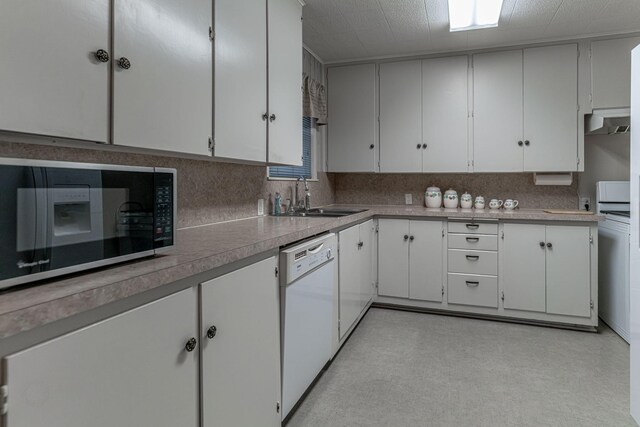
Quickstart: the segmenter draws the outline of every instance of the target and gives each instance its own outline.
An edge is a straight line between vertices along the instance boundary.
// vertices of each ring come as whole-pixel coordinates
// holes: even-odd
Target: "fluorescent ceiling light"
[[[471,30],[475,29],[497,27],[502,7],[503,0],[448,0],[449,10],[450,32]]]

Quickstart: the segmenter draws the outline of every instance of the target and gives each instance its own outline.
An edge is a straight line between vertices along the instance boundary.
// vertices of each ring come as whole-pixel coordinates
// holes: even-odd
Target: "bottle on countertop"
[[[275,192],[274,209],[274,215],[276,216],[280,216],[282,212],[282,197],[279,192]]]

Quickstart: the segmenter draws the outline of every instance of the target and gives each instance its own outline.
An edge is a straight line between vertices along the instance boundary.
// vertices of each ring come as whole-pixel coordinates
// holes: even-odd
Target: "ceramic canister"
[[[477,209],[484,209],[485,207],[485,200],[483,196],[477,196],[475,199],[474,207]]]
[[[460,204],[461,208],[466,209],[471,209],[473,206],[473,200],[472,195],[466,192],[460,196]]]
[[[504,205],[503,205],[506,210],[512,210],[518,207],[518,200],[507,199],[504,203]]]
[[[457,208],[458,206],[458,196],[456,191],[452,189],[450,189],[445,192],[444,197],[444,207],[447,208]]]
[[[496,199],[492,199],[489,203],[489,208],[492,209],[500,209],[502,206],[504,201]]]
[[[428,187],[425,193],[425,204],[427,208],[440,208],[442,204],[442,194],[440,188],[432,186],[433,187]]]

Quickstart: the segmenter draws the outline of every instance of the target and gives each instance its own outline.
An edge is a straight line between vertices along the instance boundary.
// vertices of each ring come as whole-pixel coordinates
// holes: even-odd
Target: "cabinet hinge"
[[[0,415],[6,415],[8,411],[8,385],[4,385],[0,387]]]
[[[339,318],[338,323],[338,336],[340,336],[341,322]]]
[[[209,151],[213,153],[215,143],[213,138],[211,137],[209,137],[208,140],[208,147]]]
[[[375,229],[375,233],[379,233],[379,225],[376,225]]]
[[[444,239],[445,235],[445,231],[443,227],[442,232],[442,236]]]
[[[580,159],[578,156],[577,160],[577,164],[579,167],[580,163]]]
[[[275,267],[275,276],[276,278],[279,277],[279,271],[278,267]]]
[[[594,307],[594,305],[593,300],[590,300],[590,308],[593,309]]]
[[[280,413],[280,410],[281,406],[279,401],[277,401],[276,404],[276,412],[279,413]]]
[[[593,235],[590,234],[589,237],[589,243],[592,244],[593,244],[594,238],[593,240]]]
[[[444,288],[444,285],[443,284],[441,290],[441,294],[443,297],[445,292]]]
[[[501,239],[504,240],[505,235],[503,230],[501,233]]]
[[[210,25],[209,30],[209,38],[212,43],[215,39],[215,33],[212,27]]]
[[[504,291],[501,291],[501,300],[504,301]]]

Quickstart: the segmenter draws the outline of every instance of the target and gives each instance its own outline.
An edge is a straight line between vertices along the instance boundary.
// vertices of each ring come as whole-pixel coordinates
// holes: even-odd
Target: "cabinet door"
[[[212,3],[207,0],[188,0],[177,2],[170,0],[139,1],[114,0],[114,44],[113,61],[115,61],[113,80],[113,144],[194,154],[209,155],[208,141],[212,134],[212,45],[208,35],[212,20]],[[117,61],[129,59],[130,69],[120,68]]]
[[[378,294],[384,296],[407,298],[409,297],[409,221],[397,219],[379,219],[378,245],[379,261],[379,275]]]
[[[504,227],[504,242],[502,248],[501,266],[504,297],[504,308],[508,309],[545,312],[546,306],[545,273],[545,226],[533,224],[516,224],[506,223]]]
[[[373,242],[374,220],[370,220],[359,225],[360,242],[362,243],[359,256],[360,260],[359,264],[361,273],[361,299],[360,303],[362,310],[373,296],[372,291],[374,284],[372,265]]]
[[[276,0],[268,2],[268,31],[269,95],[268,100],[269,114],[275,119],[268,124],[268,160],[270,164],[302,165],[302,128],[301,124],[302,112],[302,6],[298,0]]]
[[[423,172],[468,172],[468,56],[454,57],[422,60],[422,127],[423,142],[428,145],[423,154]]]
[[[611,108],[624,108],[630,106],[631,81],[631,50],[640,44],[640,36],[620,39],[595,41],[591,43],[591,66],[592,88],[592,105],[594,109]]]
[[[410,221],[409,278],[409,298],[413,299],[440,302],[442,301],[443,277],[443,221]]]
[[[95,59],[95,52],[102,48],[113,58],[109,49],[109,2],[101,0],[88,0],[80,2],[62,2],[3,0],[0,4],[0,130],[29,133],[102,142],[107,142],[109,122],[109,62],[104,63]]]
[[[363,64],[361,65],[328,68],[328,164],[329,172],[372,172],[376,170],[376,85],[375,64]]]
[[[363,278],[361,249],[359,245],[360,241],[360,226],[354,226],[342,231],[338,233],[339,251],[339,303],[340,339],[342,339],[362,311],[363,289],[363,284],[366,278]]]
[[[523,168],[523,147],[517,143],[523,139],[523,111],[522,50],[478,54],[473,56],[474,94],[474,141],[473,146],[474,172],[521,172]]]
[[[11,406],[6,416],[5,427],[29,427],[62,426],[69,427],[162,426],[167,427],[180,426],[199,427],[199,394],[198,351],[186,352],[185,345],[190,338],[197,336],[197,307],[195,290],[191,288],[7,357],[4,376],[11,391]]]
[[[274,273],[278,258],[273,257],[212,280],[201,285],[201,293],[202,387],[202,423],[204,427],[237,425],[250,426],[280,426],[280,415],[276,410],[276,402],[280,401],[280,344],[279,285]],[[217,330],[213,339],[207,338],[207,330],[214,325]]]
[[[590,234],[589,227],[583,226],[546,226],[546,242],[552,246],[547,245],[546,256],[546,289],[547,313],[585,317],[590,317],[591,313],[590,305],[591,299],[590,266]]]
[[[423,150],[422,123],[422,105],[421,82],[422,78],[421,61],[410,61],[406,62],[386,63],[380,65],[380,172],[422,172],[422,154]]]
[[[524,49],[524,171],[577,171],[578,105],[577,89],[578,83],[577,55],[578,50],[576,44]]]
[[[214,157],[261,162],[266,162],[266,143],[267,121],[262,118],[267,112],[267,55],[265,39],[267,33],[266,22],[266,0],[216,0],[215,5],[215,22],[214,73],[215,77],[214,98],[214,136],[215,140]]]

